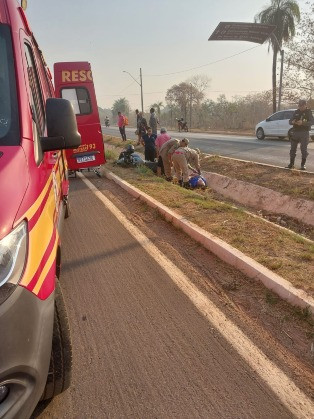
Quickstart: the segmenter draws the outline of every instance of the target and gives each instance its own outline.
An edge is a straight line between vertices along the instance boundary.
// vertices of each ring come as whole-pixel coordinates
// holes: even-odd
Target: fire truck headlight
[[[20,281],[24,268],[27,249],[27,231],[26,222],[23,222],[10,233],[0,241],[0,304],[4,302],[12,293]]]

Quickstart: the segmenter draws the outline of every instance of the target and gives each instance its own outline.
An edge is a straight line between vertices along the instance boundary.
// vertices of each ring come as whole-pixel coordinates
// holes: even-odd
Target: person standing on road
[[[145,155],[145,160],[148,161],[154,162],[155,161],[156,153],[156,147],[155,145],[156,135],[152,133],[152,130],[149,126],[147,129],[147,133],[142,136],[142,144],[144,145]]]
[[[145,117],[144,117],[142,112],[139,112],[138,123],[139,140],[138,144],[140,144],[143,136],[145,135],[148,128],[147,122]]]
[[[164,143],[165,143],[171,139],[171,137],[167,132],[166,128],[162,128],[160,129],[160,133],[157,137],[156,142],[155,140],[156,150],[156,156],[158,160],[157,167],[157,175],[160,176],[164,174],[164,170],[162,157],[160,156],[159,152]]]
[[[298,143],[300,143],[300,146],[302,158],[300,170],[306,170],[305,164],[307,159],[308,153],[307,149],[309,141],[309,132],[313,123],[314,125],[314,120],[312,112],[307,106],[306,100],[299,99],[298,108],[294,113],[292,117],[289,121],[289,125],[293,125],[292,137],[291,139],[290,158],[290,162],[286,168],[293,169],[294,167],[295,160]]]
[[[119,110],[118,115],[118,120],[117,122],[121,136],[123,141],[126,141],[125,124],[125,117]]]
[[[177,139],[171,139],[163,144],[159,151],[159,155],[161,156],[163,164],[165,176],[167,181],[172,181],[171,169],[172,165],[172,156],[175,151],[178,147],[186,147],[188,144],[189,140],[185,138],[180,141]]]
[[[137,145],[139,145],[141,141],[140,126],[139,127],[140,123],[139,125],[140,117],[140,113],[138,109],[135,110],[136,116],[136,133],[138,137]]]
[[[155,109],[153,108],[151,108],[150,111],[150,115],[149,124],[152,130],[152,133],[157,136],[157,125],[159,122],[155,113]]]
[[[188,188],[190,187],[189,180],[190,179],[189,174],[189,169],[200,174],[199,154],[199,150],[195,150],[187,147],[180,147],[175,150],[172,157],[174,168],[179,185]]]

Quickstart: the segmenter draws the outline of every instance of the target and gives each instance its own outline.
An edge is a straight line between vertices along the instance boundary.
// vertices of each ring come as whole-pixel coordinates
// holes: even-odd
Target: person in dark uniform
[[[294,113],[292,117],[289,121],[289,125],[293,125],[293,129],[291,141],[290,156],[290,162],[286,168],[293,169],[294,167],[295,160],[298,143],[300,143],[300,146],[302,158],[300,170],[306,170],[305,164],[308,154],[307,149],[309,141],[309,132],[314,122],[313,114],[309,108],[307,108],[307,104],[306,100],[300,99],[298,105],[298,109]]]
[[[155,161],[156,153],[156,149],[155,142],[157,135],[156,135],[152,133],[152,130],[149,126],[147,129],[147,133],[142,136],[142,144],[144,145],[145,153],[145,160],[148,161],[154,162]]]

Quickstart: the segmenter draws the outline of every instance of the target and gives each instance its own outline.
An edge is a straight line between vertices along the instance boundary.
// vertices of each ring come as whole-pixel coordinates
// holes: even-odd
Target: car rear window
[[[294,111],[285,111],[284,119],[291,119],[294,113]]]
[[[10,27],[4,24],[0,24],[0,145],[19,145],[20,141],[20,135],[18,111],[18,106],[15,75],[14,60]]]

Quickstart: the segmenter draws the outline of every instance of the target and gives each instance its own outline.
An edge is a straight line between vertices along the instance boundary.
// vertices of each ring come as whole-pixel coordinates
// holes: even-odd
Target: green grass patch
[[[116,150],[108,149],[105,152],[106,160],[117,160],[119,154]]]

